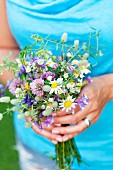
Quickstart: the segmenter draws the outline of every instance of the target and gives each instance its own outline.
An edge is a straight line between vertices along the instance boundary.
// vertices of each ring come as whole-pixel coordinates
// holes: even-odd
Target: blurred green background
[[[15,150],[16,143],[14,129],[13,123],[13,119],[11,115],[5,115],[3,119],[0,122],[0,170],[20,170],[19,168],[18,157],[18,153],[16,149]],[[1,104],[0,102],[0,113],[4,112],[7,106],[7,104]],[[8,93],[7,91],[6,93]]]

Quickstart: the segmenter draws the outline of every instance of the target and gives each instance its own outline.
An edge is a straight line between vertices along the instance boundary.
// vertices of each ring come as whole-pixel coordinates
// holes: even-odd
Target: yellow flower
[[[58,85],[57,82],[53,81],[55,82],[52,82],[51,87],[53,88],[57,88]]]
[[[24,86],[26,90],[30,91],[28,90],[30,90],[30,87],[27,81]]]
[[[51,103],[47,102],[46,101],[46,105],[49,107],[51,107]]]
[[[66,101],[64,102],[64,106],[65,108],[69,108],[73,105],[72,104],[71,100]]]

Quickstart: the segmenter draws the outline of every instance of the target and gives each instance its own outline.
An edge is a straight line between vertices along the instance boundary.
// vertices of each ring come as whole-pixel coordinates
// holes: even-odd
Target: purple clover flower
[[[49,78],[47,77],[52,76],[52,80],[54,80],[55,76],[55,73],[53,73],[49,71],[41,75],[41,77],[43,80]]]
[[[44,93],[43,89],[44,81],[40,78],[41,79],[36,79],[31,82],[33,83],[30,83],[30,87],[32,91],[32,93],[36,95],[41,97]]]
[[[76,101],[76,105],[80,107],[80,110],[84,110],[84,108],[88,105],[89,99],[86,95],[83,94],[83,95],[79,97],[77,103]]]
[[[1,83],[0,85],[0,97],[3,96],[4,96],[5,88]]]
[[[19,78],[15,78],[17,79],[14,79],[10,82],[9,87],[9,91],[14,95],[15,95],[15,91],[17,87],[19,87],[22,83],[21,79]]]

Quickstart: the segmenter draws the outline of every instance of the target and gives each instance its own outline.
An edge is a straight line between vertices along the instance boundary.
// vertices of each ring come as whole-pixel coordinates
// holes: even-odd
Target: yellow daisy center
[[[53,88],[57,88],[58,85],[57,82],[53,82],[51,86]]]
[[[77,61],[75,61],[72,63],[76,65],[77,63]]]
[[[70,85],[74,85],[75,83],[74,82],[70,82]]]
[[[26,82],[24,87],[25,87],[26,90],[30,90],[30,88],[28,82]]]
[[[72,104],[71,100],[69,100],[64,103],[65,108],[70,108]]]

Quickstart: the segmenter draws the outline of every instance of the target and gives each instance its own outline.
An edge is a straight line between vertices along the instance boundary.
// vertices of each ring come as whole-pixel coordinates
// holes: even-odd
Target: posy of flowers
[[[71,114],[75,114],[74,110],[78,105],[82,110],[87,105],[89,100],[87,96],[84,95],[80,97],[78,97],[80,93],[83,86],[91,82],[91,78],[86,75],[91,72],[90,70],[92,65],[89,61],[89,57],[101,56],[102,54],[101,50],[98,50],[98,33],[96,32],[91,34],[89,39],[80,46],[79,44],[79,40],[75,40],[72,45],[68,45],[67,40],[67,33],[63,34],[60,41],[52,40],[47,37],[43,38],[37,35],[33,35],[34,43],[30,46],[26,46],[20,53],[17,59],[14,62],[7,58],[4,59],[3,64],[0,64],[1,68],[6,68],[14,73],[15,75],[14,79],[9,82],[7,86],[9,90],[14,96],[15,98],[11,100],[9,96],[5,96],[0,98],[0,102],[10,103],[15,106],[9,109],[9,107],[4,114],[13,111],[18,111],[18,118],[26,118],[30,116],[32,119],[32,121],[24,123],[26,127],[32,127],[32,125],[36,125],[42,131],[46,127],[50,125],[54,122],[54,118],[52,113],[60,109],[67,111],[71,110]],[[60,170],[61,169],[69,169],[75,157],[80,164],[83,161],[75,143],[74,138],[65,142],[60,143],[56,145],[56,154],[55,158]],[[59,53],[58,57],[51,51],[48,50],[48,45],[53,46]],[[92,48],[91,45],[91,39],[96,39],[96,47]],[[3,74],[2,69],[0,69],[0,73]]]

